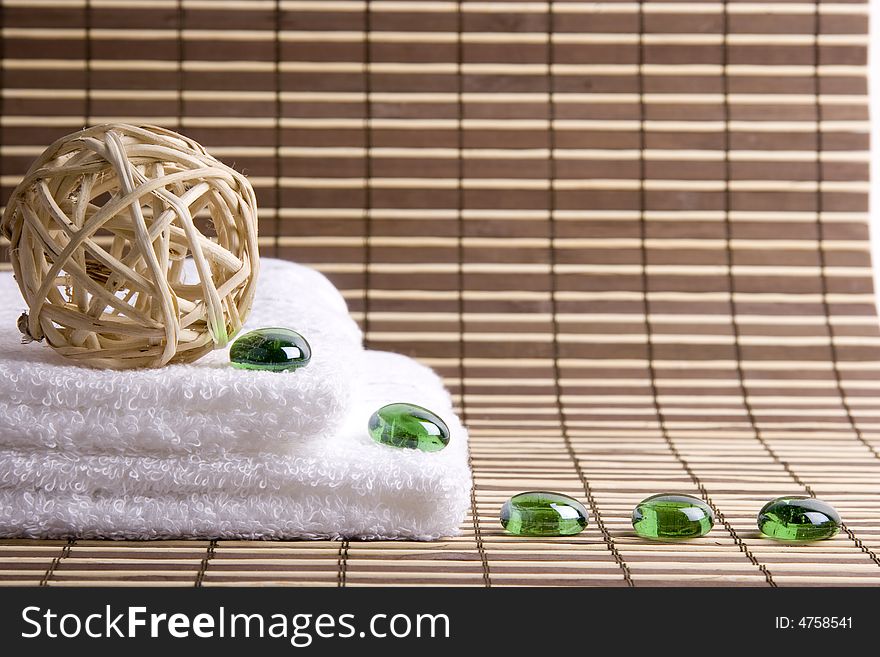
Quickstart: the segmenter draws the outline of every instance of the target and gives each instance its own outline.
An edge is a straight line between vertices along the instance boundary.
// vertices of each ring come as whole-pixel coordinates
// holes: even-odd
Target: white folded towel
[[[452,411],[451,401],[439,378],[429,369],[401,355],[360,351],[357,331],[338,292],[323,277],[303,267],[269,260],[263,265],[251,326],[282,325],[300,330],[314,347],[310,366],[293,373],[250,372],[230,368],[223,350],[193,365],[112,373],[68,365],[36,345],[9,344],[13,328],[2,332],[3,355],[0,368],[0,537],[225,538],[409,538],[426,540],[457,533],[469,504],[470,472],[467,463],[467,434]],[[430,408],[447,422],[451,433],[450,444],[441,452],[427,453],[375,444],[366,430],[370,414],[384,404],[403,401]],[[14,304],[8,279],[0,282],[0,326],[14,327]],[[133,407],[119,403],[128,395],[118,387],[121,381],[142,392]],[[299,301],[287,297],[293,280],[311,287]],[[39,352],[35,376],[26,352]]]
[[[263,259],[253,311],[243,330],[280,325],[299,331],[310,343],[313,353],[310,365],[290,375],[233,369],[228,363],[228,349],[215,351],[194,363],[147,370],[99,370],[73,365],[40,343],[21,345],[15,319],[26,308],[11,275],[0,276],[0,449],[31,446],[36,442],[48,449],[73,449],[79,453],[195,453],[203,455],[231,450],[245,452],[273,451],[284,453],[299,438],[324,435],[341,423],[349,406],[362,350],[360,330],[350,316],[340,294],[324,276],[309,268],[278,260]]]

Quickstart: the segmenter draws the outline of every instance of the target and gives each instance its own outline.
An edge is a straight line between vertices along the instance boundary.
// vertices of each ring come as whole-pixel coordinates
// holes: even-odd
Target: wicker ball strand
[[[24,341],[44,340],[58,353],[83,365],[123,369],[191,362],[224,345],[239,330],[250,312],[258,272],[257,213],[254,189],[243,175],[209,155],[198,142],[160,127],[108,124],[92,127],[57,140],[36,160],[9,199],[0,227],[10,242],[10,256],[14,273],[28,309],[18,322]]]

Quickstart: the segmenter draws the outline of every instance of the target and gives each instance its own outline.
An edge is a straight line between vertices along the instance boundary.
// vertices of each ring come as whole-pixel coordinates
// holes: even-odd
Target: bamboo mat
[[[249,175],[260,196],[262,253],[313,264],[341,287],[372,348],[404,351],[441,371],[472,434],[473,512],[459,536],[435,543],[6,541],[0,544],[0,583],[33,585],[586,585],[627,586],[714,585],[772,586],[880,584],[880,335],[873,300],[867,229],[868,131],[866,84],[867,5],[862,2],[431,2],[403,1],[5,0],[2,4],[2,181],[4,199],[42,146],[86,124],[122,119],[179,128]],[[496,517],[509,495],[528,489],[549,489],[582,498],[591,511],[590,527],[577,537],[529,540],[505,535]],[[710,535],[688,543],[658,544],[635,538],[628,518],[635,502],[661,490],[699,494],[715,508],[719,520]],[[847,529],[832,540],[804,546],[785,546],[759,537],[754,517],[766,500],[785,493],[812,493],[836,505]]]

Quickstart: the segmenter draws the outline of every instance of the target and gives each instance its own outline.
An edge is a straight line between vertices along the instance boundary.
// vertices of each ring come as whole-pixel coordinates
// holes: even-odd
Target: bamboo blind
[[[341,287],[371,347],[411,353],[443,374],[472,433],[473,511],[460,536],[436,543],[4,541],[0,547],[0,580],[7,584],[310,585],[793,585],[880,584],[880,334],[873,301],[867,230],[868,124],[865,76],[867,9],[865,2],[539,2],[175,0],[3,0],[1,181],[5,198],[33,157],[57,136],[89,124],[113,120],[144,121],[182,130],[249,175],[260,197],[262,253],[313,264]],[[583,498],[592,513],[589,528],[576,538],[527,540],[503,534],[496,516],[507,496],[527,489],[550,489]],[[683,544],[652,544],[633,536],[628,514],[639,499],[666,490],[701,494],[716,510],[719,522],[707,537]],[[785,546],[760,538],[753,519],[765,500],[786,493],[812,493],[836,505],[847,527],[836,539],[806,546]]]

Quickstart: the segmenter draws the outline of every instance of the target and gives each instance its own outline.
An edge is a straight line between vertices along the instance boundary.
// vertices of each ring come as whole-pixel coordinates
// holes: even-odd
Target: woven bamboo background
[[[460,536],[436,543],[7,541],[0,544],[0,580],[5,584],[308,585],[880,585],[880,335],[873,300],[867,230],[868,128],[866,89],[867,4],[860,2],[509,2],[149,0],[5,0],[2,4],[2,182],[4,199],[42,146],[84,125],[119,119],[180,129],[250,176],[260,196],[262,252],[312,264],[336,281],[365,330],[370,347],[410,353],[443,372],[472,433],[473,511]],[[505,535],[496,517],[507,496],[527,489],[551,489],[584,499],[592,514],[589,528],[576,538],[527,540]],[[718,524],[707,537],[683,544],[653,544],[633,536],[628,514],[639,499],[666,490],[700,494],[717,510]],[[806,491],[835,504],[847,529],[832,540],[802,547],[760,539],[753,518],[766,499]]]

